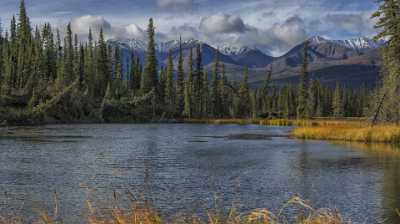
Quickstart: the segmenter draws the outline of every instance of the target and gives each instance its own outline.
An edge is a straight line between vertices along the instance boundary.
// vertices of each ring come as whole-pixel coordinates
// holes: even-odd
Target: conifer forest
[[[150,18],[147,29],[148,47],[145,60],[141,61],[133,55],[129,71],[123,72],[122,54],[120,48],[108,45],[101,30],[96,40],[90,29],[88,40],[80,40],[71,29],[70,23],[66,28],[64,37],[60,35],[61,31],[48,23],[41,26],[32,26],[23,1],[20,6],[19,16],[12,19],[8,29],[0,32],[0,74],[1,88],[0,103],[1,107],[0,120],[5,124],[24,124],[96,122],[153,122],[192,118],[200,119],[219,118],[269,118],[360,117],[366,116],[372,92],[364,87],[354,89],[338,83],[335,87],[322,85],[317,79],[312,79],[308,70],[308,45],[303,48],[304,59],[302,69],[298,71],[302,80],[297,84],[275,85],[272,76],[272,67],[265,70],[264,85],[256,88],[249,85],[248,78],[252,75],[247,68],[243,70],[241,81],[230,80],[227,75],[224,64],[220,62],[218,52],[214,57],[213,69],[203,68],[201,43],[191,50],[190,57],[185,61],[181,52],[177,65],[170,56],[166,67],[160,67],[155,51],[155,22]]]

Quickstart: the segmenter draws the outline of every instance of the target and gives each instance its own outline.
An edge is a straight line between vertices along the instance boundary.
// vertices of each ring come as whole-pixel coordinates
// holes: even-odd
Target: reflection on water
[[[377,146],[332,144],[315,141],[300,141],[286,138],[291,128],[258,126],[181,124],[144,124],[142,125],[57,125],[41,127],[0,130],[0,195],[0,214],[22,214],[29,219],[38,211],[52,211],[53,203],[53,192],[57,192],[61,201],[60,214],[66,223],[83,223],[86,211],[86,200],[91,200],[93,204],[106,208],[112,202],[114,190],[119,195],[124,195],[128,191],[139,197],[151,199],[155,207],[165,215],[171,215],[179,213],[195,213],[201,216],[209,208],[215,207],[216,201],[219,206],[229,207],[235,204],[241,212],[256,208],[268,208],[275,211],[296,193],[312,202],[313,206],[335,208],[357,223],[376,223],[385,218],[387,223],[400,222],[395,216],[394,208],[400,207],[399,183],[400,177],[400,157],[398,151],[384,146]]]
[[[354,149],[363,151],[367,153],[372,159],[376,161],[377,165],[382,168],[383,172],[383,178],[382,191],[384,195],[383,198],[383,207],[385,208],[383,218],[387,220],[388,223],[400,223],[400,214],[397,212],[400,207],[400,147],[388,144],[374,144],[352,143],[341,143]]]

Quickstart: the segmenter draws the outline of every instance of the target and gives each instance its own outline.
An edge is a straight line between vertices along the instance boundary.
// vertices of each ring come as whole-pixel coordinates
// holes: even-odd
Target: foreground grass
[[[101,212],[95,211],[94,207],[88,201],[88,207],[89,213],[86,224],[157,224],[168,223],[191,224],[281,224],[291,223],[302,224],[338,224],[351,223],[344,221],[338,211],[327,209],[316,209],[312,207],[299,197],[294,197],[281,207],[278,214],[273,213],[267,209],[257,209],[247,213],[240,214],[233,208],[225,213],[217,210],[211,211],[207,211],[207,218],[201,219],[194,216],[183,216],[171,219],[163,218],[153,209],[145,203],[132,203],[131,209],[122,209],[116,206]],[[54,210],[53,214],[42,213],[34,224],[58,224],[65,223],[58,216],[58,206]],[[23,224],[27,223],[20,219],[16,218],[4,218],[0,217],[0,224]],[[286,217],[282,214],[287,211],[294,217]]]

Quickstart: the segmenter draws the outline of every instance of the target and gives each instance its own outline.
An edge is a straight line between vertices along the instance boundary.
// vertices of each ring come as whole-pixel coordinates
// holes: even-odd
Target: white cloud
[[[171,33],[180,33],[183,37],[188,38],[190,37],[202,40],[217,47],[223,45],[230,45],[256,47],[268,53],[274,54],[275,56],[283,53],[303,41],[307,38],[307,33],[303,19],[297,16],[288,18],[282,22],[278,22],[269,27],[263,29],[245,24],[240,16],[229,16],[218,14],[216,15],[207,17],[202,19],[198,29],[188,25],[173,28]]]
[[[226,14],[217,14],[209,16],[202,18],[202,19],[200,23],[200,27],[199,27],[201,31],[211,35],[213,35],[221,33],[242,33],[246,31],[246,26],[243,21],[239,16],[235,16]]]
[[[274,25],[269,31],[266,32],[272,32],[275,37],[277,41],[276,41],[279,47],[285,49],[289,48],[300,42],[305,40],[307,37],[307,33],[305,29],[305,25],[303,20],[301,18],[297,17],[292,17],[288,19],[283,23]]]
[[[102,28],[106,39],[118,38],[119,39],[130,39],[134,38],[139,39],[144,39],[146,34],[144,30],[135,24],[131,24],[127,26],[113,26],[106,20],[103,17],[99,16],[86,15],[86,16],[77,17],[72,19],[71,24],[72,31],[78,35],[82,39],[87,38],[89,29],[91,28],[93,34],[97,39],[101,28]]]
[[[110,23],[106,21],[103,17],[98,16],[86,15],[87,16],[76,17],[71,20],[71,25],[72,31],[80,36],[80,37],[87,36],[89,29],[92,29],[93,34],[96,36],[99,34],[101,27],[106,35],[110,35],[112,32],[112,28]]]

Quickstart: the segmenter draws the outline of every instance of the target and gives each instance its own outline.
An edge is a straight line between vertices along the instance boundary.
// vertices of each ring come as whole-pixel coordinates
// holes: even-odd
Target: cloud
[[[239,16],[235,16],[226,14],[217,14],[209,16],[202,18],[202,19],[200,23],[200,27],[199,27],[201,31],[206,33],[212,35],[223,33],[227,34],[230,33],[241,33],[245,32],[247,28],[243,21]]]
[[[87,16],[76,17],[71,20],[71,25],[72,31],[80,36],[84,36],[88,34],[89,29],[92,29],[93,34],[97,35],[100,31],[102,28],[106,35],[108,35],[112,33],[112,29],[111,24],[102,17],[98,16],[86,15]]]
[[[205,38],[199,30],[199,29],[196,28],[187,24],[183,24],[185,25],[174,27],[172,27],[169,33],[169,37],[167,38],[173,39],[177,39],[180,37],[181,37],[185,40],[192,39],[201,39],[199,40],[205,39]]]
[[[201,22],[198,27],[187,24],[173,27],[167,34],[169,39],[177,39],[180,35],[184,40],[191,39],[197,39],[213,45],[215,47],[223,47],[223,45],[228,45],[256,47],[267,53],[278,55],[283,53],[295,45],[307,39],[306,23],[298,16],[291,17],[280,23],[276,23],[270,27],[263,29],[245,24],[241,18],[237,16],[229,16],[219,14],[201,19]],[[239,22],[232,22],[234,21],[241,21]],[[225,17],[230,17],[229,19]]]
[[[141,28],[135,24],[131,24],[126,26],[113,26],[106,20],[100,16],[84,15],[86,16],[76,17],[71,20],[71,25],[72,31],[78,35],[81,40],[87,38],[89,29],[92,29],[92,32],[95,38],[98,38],[98,34],[100,33],[101,28],[102,28],[106,39],[118,38],[119,39],[133,39],[131,38],[140,39],[144,39],[146,35],[145,31]]]
[[[297,16],[296,16],[288,18],[283,24],[277,24],[275,25],[269,30],[266,32],[270,32],[276,37],[273,37],[277,40],[276,43],[272,43],[272,44],[276,44],[282,48],[288,48],[306,39],[307,37],[307,33],[303,19]]]
[[[370,15],[366,13],[360,14],[345,14],[341,13],[339,14],[330,14],[326,15],[324,19],[326,23],[325,29],[330,29],[341,35],[350,36],[360,36],[364,34],[369,32],[369,33],[374,31],[373,24],[372,20],[370,19]]]
[[[135,24],[131,24],[125,27],[124,26],[123,32],[120,33],[123,35],[125,35],[130,38],[134,38],[141,39],[145,38],[146,34],[146,33],[142,28]]]
[[[192,0],[157,0],[157,3],[159,7],[164,8],[177,9],[188,8],[192,6]]]

